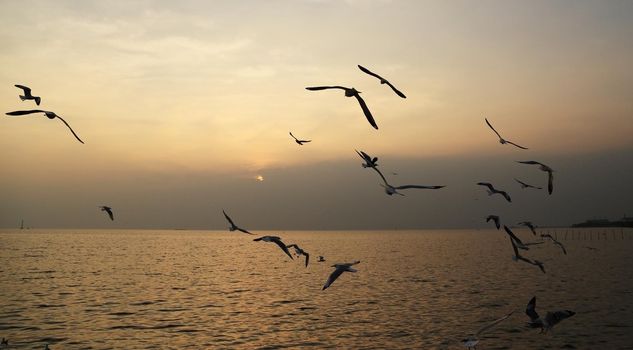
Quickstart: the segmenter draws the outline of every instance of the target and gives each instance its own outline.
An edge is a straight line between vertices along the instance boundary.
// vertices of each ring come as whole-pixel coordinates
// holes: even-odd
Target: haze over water
[[[287,245],[296,242],[312,255],[307,269],[302,258],[292,261],[272,243],[252,242],[252,235],[211,231],[55,230],[0,231],[0,336],[8,337],[14,349],[41,349],[46,342],[54,349],[231,349],[235,348],[396,349],[459,349],[460,340],[486,323],[516,309],[515,315],[484,335],[479,349],[632,349],[633,281],[630,268],[633,232],[616,230],[600,237],[581,234],[563,241],[569,253],[566,257],[551,242],[529,249],[530,256],[544,261],[548,274],[542,274],[535,266],[511,261],[512,249],[504,232],[495,230],[351,231],[279,232]],[[570,308],[578,313],[546,334],[526,327],[525,304],[535,295],[539,313]],[[358,273],[344,273],[328,290],[320,291],[335,263],[357,260]],[[516,233],[527,241],[534,239],[528,230],[516,229]],[[325,255],[326,263],[316,263],[316,256]],[[584,246],[599,248],[595,252]]]

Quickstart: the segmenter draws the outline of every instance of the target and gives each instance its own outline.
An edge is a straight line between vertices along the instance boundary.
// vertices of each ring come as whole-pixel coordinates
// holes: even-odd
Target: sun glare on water
[[[264,181],[264,177],[261,175],[257,175],[255,178],[256,180],[261,182]]]

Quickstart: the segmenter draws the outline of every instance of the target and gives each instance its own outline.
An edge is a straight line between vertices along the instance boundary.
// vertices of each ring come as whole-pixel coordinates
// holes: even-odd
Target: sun
[[[256,180],[260,182],[264,181],[264,177],[261,175],[257,175],[255,178]]]

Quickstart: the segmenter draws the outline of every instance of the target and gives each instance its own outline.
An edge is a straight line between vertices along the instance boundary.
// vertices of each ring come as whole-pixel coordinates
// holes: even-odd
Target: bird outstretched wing
[[[376,129],[378,129],[378,127],[368,107],[365,102],[362,98],[357,92],[354,96],[358,101],[369,123]]]
[[[444,187],[446,186],[434,186],[416,185],[401,185],[403,186],[394,187],[397,189],[406,189],[410,188],[427,189],[439,189]]]
[[[487,124],[500,139],[502,139],[502,137],[500,135],[489,122],[486,117],[485,120]]]
[[[527,150],[528,148],[521,146],[513,142],[505,140],[507,141],[505,142],[513,145],[521,149]]]
[[[6,115],[13,116],[18,116],[31,114],[38,113],[47,113],[45,112],[47,111],[35,109],[37,110],[26,110],[14,111],[5,113]]]
[[[23,90],[25,95],[28,96],[32,95],[31,94],[31,90],[30,88],[23,85],[16,84],[14,86]]]
[[[68,127],[71,132],[75,137],[77,140],[83,144],[85,144],[84,143],[78,136],[70,126],[62,117],[58,116],[55,116],[59,119]]]

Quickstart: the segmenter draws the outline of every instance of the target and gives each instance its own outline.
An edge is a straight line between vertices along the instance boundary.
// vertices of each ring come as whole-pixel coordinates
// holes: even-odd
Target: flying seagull
[[[520,184],[522,189],[529,188],[539,189],[539,190],[543,188],[541,187],[539,187],[528,184],[519,180],[515,178],[515,182],[516,181]]]
[[[371,157],[366,153],[362,151],[355,150],[358,155],[366,162],[362,164],[363,169],[364,168],[375,168],[379,165],[377,164],[378,158],[376,157]]]
[[[291,247],[295,249],[295,254],[296,252],[297,256],[304,255],[305,257],[305,265],[307,268],[309,261],[309,254],[302,249],[296,244],[291,244],[286,246],[287,248],[291,248]]]
[[[564,245],[549,234],[541,234],[541,237],[544,238],[549,238],[552,242],[560,247],[565,255],[567,255],[566,249],[565,249]]]
[[[376,167],[372,168],[379,174],[384,182],[384,184],[379,184],[385,188],[385,194],[390,195],[397,194],[403,196],[405,195],[397,191],[399,190],[408,189],[414,188],[419,189],[439,189],[447,186],[442,185],[434,185],[430,186],[422,185],[409,185],[393,186],[388,183],[386,179],[383,175]]]
[[[17,84],[13,86],[23,90],[24,95],[19,95],[19,97],[22,101],[29,100],[34,100],[36,103],[36,105],[40,105],[41,99],[41,97],[37,96],[33,96],[29,87],[22,85]]]
[[[329,89],[340,89],[344,90],[346,97],[355,97],[359,103],[363,111],[365,116],[370,124],[376,129],[379,129],[371,113],[364,100],[360,96],[360,92],[353,88],[349,88],[341,86],[318,86],[316,87],[306,87],[307,90],[314,91]]]
[[[311,140],[300,140],[295,137],[292,133],[293,132],[289,132],[290,136],[292,136],[297,144],[302,145],[305,143],[311,142]]]
[[[229,230],[232,232],[233,231],[241,231],[241,232],[253,235],[253,234],[246,230],[241,228],[236,225],[235,224],[232,219],[228,216],[224,210],[223,209],[223,213],[226,219],[230,224]]]
[[[36,113],[44,113],[47,118],[51,119],[57,118],[59,119],[68,127],[77,140],[83,144],[84,143],[77,135],[66,121],[62,118],[53,112],[49,111],[39,110],[25,110],[19,111],[7,112],[6,115],[13,116],[19,116],[31,114]]]
[[[272,242],[276,244],[293,260],[294,260],[287,247],[281,240],[280,237],[276,236],[264,236],[254,239],[254,241],[257,241]]]
[[[478,337],[486,331],[492,328],[501,322],[505,320],[511,316],[515,312],[513,311],[508,314],[496,320],[495,320],[479,329],[474,335],[471,335],[466,338],[462,340],[462,344],[469,349],[476,349],[476,347],[479,342],[480,341]]]
[[[358,64],[358,68],[365,73],[370,75],[379,79],[381,84],[387,84],[396,94],[402,98],[406,98],[406,96],[388,81],[380,76],[370,71],[366,68]]]
[[[489,197],[490,196],[494,194],[500,194],[509,202],[511,202],[511,199],[509,195],[504,191],[495,189],[493,185],[491,183],[483,182],[478,182],[477,185],[484,186],[488,188],[487,192],[488,192]]]
[[[101,211],[105,211],[107,213],[111,220],[114,220],[112,209],[111,207],[107,206],[100,206],[101,210]]]
[[[535,226],[529,221],[523,221],[525,222],[521,222],[517,224],[520,225],[528,227],[530,229],[534,236],[536,236]]]
[[[318,256],[317,261],[318,262],[324,262],[326,261],[324,257],[322,256]]]
[[[361,262],[359,261],[354,261],[356,262],[349,263],[335,264],[330,267],[332,267],[336,268],[335,269],[329,277],[322,289],[323,290],[327,289],[343,272],[356,272],[358,271],[350,267],[357,264]]]
[[[523,147],[510,141],[503,139],[500,135],[493,127],[487,119],[486,117],[485,120],[487,124],[495,133],[499,138],[499,142],[502,144],[511,144],[521,149],[527,150],[529,148]]]
[[[552,168],[539,162],[535,161],[516,161],[519,163],[531,165],[539,165],[539,169],[548,173],[548,193],[551,195],[553,191],[553,172],[554,172]]]
[[[574,311],[566,310],[551,312],[547,312],[545,319],[540,318],[539,314],[535,311],[536,305],[536,297],[534,297],[528,302],[525,313],[530,319],[528,326],[532,328],[541,328],[541,333],[546,332],[552,328],[557,324],[563,320],[572,316],[576,314]]]
[[[546,273],[545,268],[543,263],[537,260],[532,260],[524,257],[519,254],[515,241],[511,236],[510,239],[514,252],[513,260],[516,261],[520,260],[533,265],[538,266],[543,273]]]
[[[495,215],[490,215],[486,218],[486,222],[490,222],[488,221],[493,220],[497,229],[499,230],[500,228],[500,220],[499,216]]]

